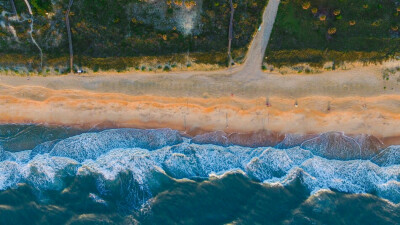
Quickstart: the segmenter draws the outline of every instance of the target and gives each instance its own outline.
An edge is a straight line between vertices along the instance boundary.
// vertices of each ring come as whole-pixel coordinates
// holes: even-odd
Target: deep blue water
[[[69,128],[26,125],[1,125],[0,133],[0,224],[400,224],[400,146],[383,147],[375,138],[364,135],[353,137],[333,132],[310,137],[287,136],[276,145],[244,147],[231,142],[218,143],[217,133],[200,136],[193,139],[182,136],[178,131],[167,129],[149,130],[127,129],[94,130],[86,131]]]

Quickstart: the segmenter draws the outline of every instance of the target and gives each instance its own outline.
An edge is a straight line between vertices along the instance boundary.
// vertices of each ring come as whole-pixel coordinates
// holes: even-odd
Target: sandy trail
[[[280,0],[269,0],[268,4],[266,8],[263,13],[263,21],[260,27],[261,29],[257,32],[252,41],[250,45],[249,49],[245,58],[245,62],[241,70],[235,75],[240,76],[251,76],[258,75],[262,73],[261,68],[264,57],[265,52],[272,30],[278,10],[278,5],[279,7]]]

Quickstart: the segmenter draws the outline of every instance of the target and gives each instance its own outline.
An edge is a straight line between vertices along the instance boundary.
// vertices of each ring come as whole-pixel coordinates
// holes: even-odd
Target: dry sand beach
[[[167,127],[188,132],[222,130],[229,133],[234,132],[246,133],[265,130],[283,133],[320,133],[330,131],[342,131],[348,134],[366,133],[382,138],[400,136],[400,86],[397,81],[398,72],[388,81],[382,79],[382,69],[389,65],[377,65],[358,68],[346,71],[333,71],[315,75],[287,75],[265,74],[261,76],[239,79],[234,75],[212,75],[160,74],[146,75],[124,74],[116,75],[31,77],[20,77],[2,76],[0,95],[0,119],[2,123],[36,123],[77,126],[86,128],[96,126],[154,128]]]

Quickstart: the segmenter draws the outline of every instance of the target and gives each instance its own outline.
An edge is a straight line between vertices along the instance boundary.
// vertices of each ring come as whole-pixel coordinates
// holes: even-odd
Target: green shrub
[[[346,52],[334,51],[326,51],[311,49],[306,49],[302,50],[284,50],[272,51],[268,50],[266,54],[268,63],[278,67],[287,66],[291,66],[302,63],[307,63],[314,67],[322,67],[326,62],[330,62],[334,61],[335,63],[350,62],[360,61],[367,62],[381,62],[390,58],[394,57],[394,55],[389,55],[384,52],[364,52],[350,51]]]
[[[389,0],[382,0],[379,4],[370,5],[365,8],[365,0],[342,1],[320,0],[309,0],[311,10],[303,10],[303,1],[299,0],[292,0],[280,5],[280,6],[266,54],[266,62],[278,65],[292,65],[298,63],[308,63],[318,66],[322,66],[325,62],[336,60],[339,62],[355,60],[377,62],[398,55],[400,51],[400,32],[391,30],[392,24],[400,24],[400,17],[393,14],[395,7],[395,1]],[[326,15],[325,21],[319,21],[320,15]],[[334,26],[335,32],[331,29],[329,33],[327,31]]]

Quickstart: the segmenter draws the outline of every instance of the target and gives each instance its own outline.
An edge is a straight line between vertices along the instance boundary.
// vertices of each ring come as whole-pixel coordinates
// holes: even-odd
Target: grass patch
[[[400,51],[400,32],[397,28],[400,24],[400,17],[397,11],[396,1],[390,0],[383,0],[379,1],[369,0],[339,0],[335,1],[327,0],[311,0],[307,1],[293,0],[283,0],[280,6],[267,51],[266,52],[266,62],[272,64],[280,66],[285,65],[293,65],[299,63],[309,63],[319,67],[328,61],[381,61],[398,55]]]
[[[270,51],[266,54],[268,58],[266,60],[268,63],[278,67],[287,66],[292,66],[297,64],[306,63],[314,67],[322,67],[324,63],[333,61],[337,63],[344,62],[356,62],[356,61],[368,63],[379,63],[384,61],[390,57],[384,52],[380,52],[376,51],[372,52],[348,51],[349,52],[334,51],[336,50],[325,51],[313,49],[305,49],[303,50],[284,50]]]
[[[186,67],[190,67],[192,62],[198,64],[216,65],[217,66],[222,67],[226,65],[226,52],[195,52],[197,53],[183,54],[175,54],[160,56],[145,56],[123,57],[96,57],[77,55],[73,58],[78,68],[88,68],[94,72],[114,70],[122,72],[133,67],[136,70],[147,71],[156,69],[164,71],[169,71],[177,67],[177,65],[185,65]],[[39,59],[36,55],[14,54],[0,54],[0,68],[14,69],[18,71],[22,68],[25,70],[38,72]],[[53,68],[55,72],[60,73],[67,71],[69,60],[68,55],[61,56],[49,55],[45,55],[44,61],[47,68],[45,70],[49,70],[49,68]],[[239,60],[244,57],[245,50],[240,49],[238,50],[234,50],[232,55]]]

